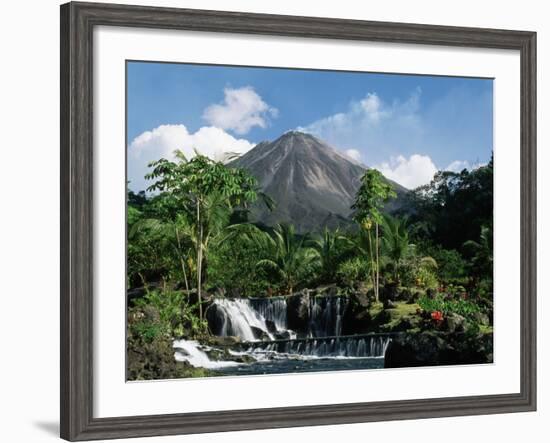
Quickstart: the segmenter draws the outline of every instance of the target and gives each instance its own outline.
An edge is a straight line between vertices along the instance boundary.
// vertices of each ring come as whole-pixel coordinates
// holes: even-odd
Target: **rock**
[[[210,331],[215,335],[221,335],[226,321],[230,322],[229,317],[227,320],[224,313],[217,304],[213,303],[206,308],[205,312],[205,316],[209,326]]]
[[[396,299],[398,300],[405,301],[409,301],[412,296],[412,292],[409,288],[403,287],[402,287],[398,289],[398,291]]]
[[[174,357],[175,351],[172,344],[172,340],[161,334],[149,339],[145,338],[141,333],[137,331],[129,323],[127,338],[127,371],[126,375],[128,380],[144,380],[167,379],[191,377],[211,375],[215,375],[215,373],[206,369],[200,368],[194,368],[186,362],[177,362]],[[139,318],[143,319],[143,316],[133,315],[134,318]]]
[[[288,328],[298,332],[307,333],[310,317],[309,309],[310,297],[310,292],[306,289],[298,293],[293,294],[287,298],[287,322]]]
[[[372,324],[372,319],[369,311],[370,303],[370,299],[367,294],[361,293],[354,293],[348,300],[347,306],[343,314],[342,327],[342,335],[349,335],[360,334],[368,332]]]
[[[275,333],[275,339],[280,340],[287,340],[292,339],[292,336],[291,331],[287,330],[283,330],[285,331],[280,331]]]
[[[399,334],[393,338],[386,351],[384,364],[386,368],[408,367],[442,365],[473,364],[488,363],[492,362],[493,347],[492,334],[470,336],[460,333],[450,334],[433,331],[425,331],[420,333]]]
[[[366,284],[360,283],[358,286],[357,291],[353,292],[351,296],[358,305],[364,308],[369,308],[371,304],[374,299],[374,292],[372,292],[372,297]]]
[[[384,286],[380,287],[380,301],[384,302],[386,300],[391,300],[393,301],[397,299],[398,291],[398,287],[396,283],[386,283]]]
[[[474,321],[480,325],[489,326],[491,322],[489,316],[486,314],[481,312],[477,312],[472,315]]]
[[[151,323],[159,323],[160,321],[160,316],[159,311],[155,307],[150,305],[145,305],[142,310],[143,314],[144,320]]]
[[[270,340],[270,338],[267,333],[263,330],[259,328],[254,326],[250,326],[251,329],[254,334],[255,338],[258,340]]]
[[[275,324],[272,320],[266,319],[265,321],[267,329],[270,333],[276,333],[277,331],[276,325]]]
[[[221,346],[226,347],[235,345],[241,343],[241,338],[234,336],[209,336],[203,343],[212,346]]]
[[[407,331],[413,329],[419,328],[422,320],[419,316],[408,316],[402,318],[398,323],[391,328],[389,332],[402,332]]]
[[[455,313],[453,313],[446,316],[444,322],[444,329],[451,333],[464,332],[466,325],[466,321],[464,317]]]

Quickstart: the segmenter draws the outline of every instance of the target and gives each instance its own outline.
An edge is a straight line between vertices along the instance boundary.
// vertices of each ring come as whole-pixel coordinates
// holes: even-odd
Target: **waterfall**
[[[283,331],[288,329],[287,322],[287,305],[286,300],[282,297],[278,297],[276,298],[253,298],[249,299],[252,306],[267,322],[272,322],[277,331]]]
[[[215,300],[207,315],[211,330],[218,336],[236,336],[245,341],[255,341],[261,339],[275,339],[296,338],[296,333],[288,329],[288,308],[286,299],[282,297],[275,297],[271,298],[225,299],[220,298]],[[308,323],[306,329],[299,332],[302,336],[315,337],[340,336],[342,332],[343,317],[349,301],[346,297],[332,296],[318,296],[309,298],[308,313]]]
[[[339,358],[343,360],[341,364],[348,368],[353,364],[365,365],[364,359],[369,360],[368,366],[384,357],[387,348],[391,340],[391,334],[342,335],[349,299],[344,296],[319,295],[300,299],[299,308],[285,297],[233,299],[220,298],[214,299],[206,311],[206,316],[212,333],[218,336],[237,337],[241,340],[218,341],[217,347],[201,345],[195,341],[181,340],[174,341],[175,360],[187,362],[195,367],[203,367],[227,373],[246,374],[265,373],[264,365],[270,365],[270,370],[284,369],[291,372],[298,368],[318,368],[325,364],[322,360],[333,360],[329,364],[332,369]],[[287,328],[290,323],[300,328],[299,335]],[[216,361],[221,355],[227,361]]]
[[[310,315],[308,337],[314,337],[340,336],[342,331],[342,319],[349,300],[343,297],[320,296],[322,297],[314,297],[310,298]]]
[[[198,342],[185,340],[175,340],[172,347],[176,350],[174,354],[176,361],[187,362],[194,367],[199,367],[211,369],[214,369],[238,365],[238,363],[233,361],[211,361],[208,356],[201,348]]]
[[[222,319],[221,326],[216,333],[221,336],[236,336],[245,341],[254,341],[258,339],[257,334],[261,333],[273,340],[274,336],[270,333],[266,323],[266,319],[257,310],[253,309],[248,299],[216,299],[214,305],[221,315]]]
[[[294,340],[270,342],[260,342],[251,347],[246,351],[249,353],[276,353],[290,355],[318,357],[321,358],[336,358],[340,357],[355,358],[382,358],[391,340],[390,336],[379,335],[374,336],[352,336],[324,338],[315,338],[304,340]]]

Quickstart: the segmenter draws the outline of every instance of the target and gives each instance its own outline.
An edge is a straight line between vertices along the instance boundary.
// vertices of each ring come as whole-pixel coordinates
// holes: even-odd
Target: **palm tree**
[[[472,256],[471,263],[474,273],[480,276],[489,276],[492,274],[493,264],[493,237],[492,228],[488,226],[482,226],[481,229],[479,241],[469,240],[465,242],[463,246]]]
[[[426,256],[418,257],[416,246],[410,242],[409,233],[407,227],[407,219],[394,218],[389,215],[385,215],[383,219],[382,249],[385,255],[392,263],[394,273],[393,277],[395,282],[399,284],[400,278],[399,272],[404,263],[416,270],[420,268],[437,268],[437,263],[432,257]]]
[[[261,246],[265,253],[265,257],[257,262],[256,266],[272,272],[283,282],[285,290],[291,295],[293,290],[306,269],[319,259],[319,253],[311,245],[311,241],[308,235],[300,236],[296,234],[293,225],[282,224],[278,224],[271,234],[270,234],[250,225],[246,227],[250,239]]]
[[[337,267],[338,257],[341,252],[343,247],[351,245],[352,243],[346,236],[341,234],[338,228],[332,232],[326,226],[321,236],[321,237],[315,240],[311,243],[312,247],[318,252],[321,277],[325,282],[333,282]]]
[[[389,258],[393,265],[394,275],[394,279],[397,283],[399,280],[399,270],[402,260],[406,258],[413,250],[414,247],[410,244],[405,220],[396,218],[386,215],[383,219],[382,248],[385,255]]]

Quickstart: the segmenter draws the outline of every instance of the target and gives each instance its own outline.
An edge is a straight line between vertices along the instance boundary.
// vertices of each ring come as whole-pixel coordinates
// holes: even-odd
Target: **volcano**
[[[257,203],[251,210],[251,220],[270,226],[280,223],[292,223],[298,232],[317,232],[326,227],[333,229],[339,227],[345,228],[352,225],[352,207],[361,179],[368,167],[356,162],[321,140],[309,134],[291,130],[272,142],[262,142],[239,158],[230,162],[228,166],[244,168],[257,179],[261,189],[275,201],[277,207],[271,212]],[[386,204],[385,211],[392,212],[402,206],[402,201],[407,189],[387,179],[394,188],[398,196]]]

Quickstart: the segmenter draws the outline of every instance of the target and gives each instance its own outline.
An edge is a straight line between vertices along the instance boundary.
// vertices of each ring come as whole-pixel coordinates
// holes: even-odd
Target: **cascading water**
[[[198,342],[185,340],[176,340],[173,344],[175,351],[175,357],[176,361],[186,361],[194,367],[200,367],[212,369],[224,368],[225,367],[237,366],[239,363],[232,361],[214,361],[210,360],[207,354],[201,348]]]
[[[299,306],[283,297],[235,299],[218,298],[214,300],[206,312],[210,329],[215,335],[223,337],[236,336],[240,341],[221,342],[221,348],[210,348],[197,343],[183,340],[175,342],[176,358],[180,361],[186,361],[193,365],[216,369],[226,373],[264,373],[267,367],[272,371],[295,371],[298,367],[313,370],[323,370],[328,367],[335,368],[380,367],[382,359],[391,340],[389,335],[380,334],[342,335],[349,299],[344,296],[306,296],[299,299]],[[208,355],[224,355],[226,359],[235,361],[211,361]],[[298,329],[298,333],[289,329],[289,318]],[[302,316],[300,322],[295,322],[298,314]],[[364,364],[365,359],[370,361]]]
[[[287,304],[285,299],[281,297],[275,298],[253,298],[249,299],[252,307],[257,312],[268,322],[272,322],[272,323],[277,331],[283,331],[288,329],[287,322]]]
[[[308,337],[318,337],[337,336],[341,335],[342,329],[342,319],[348,304],[348,299],[343,297],[325,297],[314,297],[310,298],[309,307],[310,315]]]
[[[319,338],[304,340],[295,340],[268,342],[264,342],[256,344],[248,348],[247,352],[251,353],[253,352],[257,353],[261,352],[268,353],[272,352],[276,353],[289,355],[308,356],[331,358],[343,357],[354,358],[382,358],[391,340],[390,336],[370,335],[356,337],[352,336],[340,337]]]
[[[224,336],[236,336],[245,341],[254,341],[258,339],[257,332],[260,332],[273,341],[274,337],[269,331],[266,323],[266,319],[257,311],[253,309],[248,299],[216,299],[214,303],[217,312],[221,313],[222,321],[221,328],[218,328],[217,335]]]
[[[223,336],[236,336],[245,341],[252,341],[260,339],[295,338],[297,334],[288,328],[288,307],[286,299],[282,297],[275,297],[271,298],[225,299],[216,299],[212,305],[209,317],[211,328],[216,335]],[[342,322],[348,303],[348,298],[342,297],[319,296],[321,297],[310,297],[308,307],[308,327],[300,333],[305,337],[316,337],[339,336],[342,332]]]

